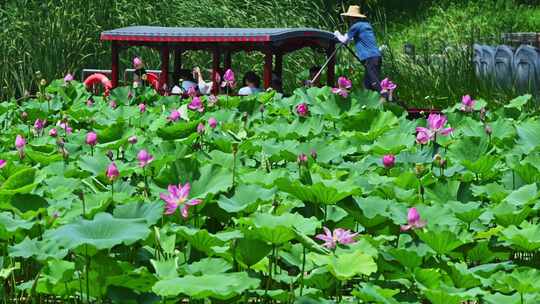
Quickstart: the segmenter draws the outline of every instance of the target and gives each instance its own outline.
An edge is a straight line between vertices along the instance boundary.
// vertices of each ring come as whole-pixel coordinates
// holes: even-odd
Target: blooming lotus
[[[37,119],[36,120],[34,123],[34,128],[38,131],[42,130],[44,127],[46,122],[45,120]]]
[[[195,88],[196,87],[190,87],[187,92],[188,96],[192,97],[196,97],[197,96],[197,92]]]
[[[2,159],[0,159],[0,169],[6,166],[7,165],[7,161]]]
[[[204,110],[204,108],[201,99],[198,97],[194,97],[190,103],[189,102],[188,108],[192,110],[195,110],[199,112],[203,112]]]
[[[168,185],[168,193],[161,193],[160,197],[166,204],[165,210],[165,214],[168,215],[174,214],[179,207],[181,207],[181,213],[184,218],[188,218],[188,211],[190,207],[200,204],[202,201],[199,199],[194,199],[188,200],[190,189],[190,184],[186,183],[185,185],[179,184],[178,186],[174,185]]]
[[[21,135],[17,135],[16,137],[15,144],[16,148],[19,153],[19,156],[21,159],[24,158],[24,150],[26,143],[25,139]]]
[[[324,241],[323,247],[324,246],[331,249],[335,248],[337,244],[351,244],[357,242],[353,239],[359,234],[357,233],[351,233],[351,231],[340,228],[335,229],[332,233],[327,227],[322,227],[325,233],[316,235],[316,238]]]
[[[223,78],[224,82],[222,83],[222,87],[226,87],[233,88],[235,87],[235,77],[234,72],[230,69],[228,69],[224,74]]]
[[[305,164],[308,160],[307,155],[303,153],[302,153],[298,155],[297,160],[299,164]]]
[[[397,87],[397,85],[392,82],[389,78],[386,78],[382,80],[380,84],[381,86],[381,93],[387,93],[392,94],[393,92]]]
[[[384,155],[382,159],[382,160],[384,167],[388,169],[393,167],[395,164],[395,156],[391,154],[387,155]]]
[[[153,156],[143,149],[137,155],[137,159],[139,162],[139,167],[143,168],[148,165],[148,164],[154,160]]]
[[[416,229],[423,228],[426,224],[426,222],[420,218],[420,215],[415,207],[408,209],[408,224],[403,226],[401,226],[401,231],[407,231],[411,229]]]
[[[470,95],[466,95],[462,97],[462,101],[461,110],[465,112],[471,112],[474,110],[474,106],[476,102],[474,99],[472,99]]]
[[[175,109],[175,110],[172,111],[168,117],[168,120],[174,122],[178,120],[181,116],[181,115],[180,111]]]
[[[447,122],[447,118],[444,115],[431,113],[428,118],[428,128],[420,127],[416,127],[417,135],[417,142],[421,144],[427,144],[429,141],[434,140],[436,135],[446,136],[452,133],[453,129],[449,127],[448,128],[444,128]]]
[[[142,68],[143,64],[143,63],[142,59],[138,57],[134,57],[133,60],[133,66],[135,69],[139,69]]]
[[[210,119],[209,117],[208,123],[211,128],[214,129],[217,127],[217,122],[216,118],[212,117]]]
[[[138,106],[140,113],[144,113],[146,110],[146,105],[143,103],[139,104]]]
[[[337,88],[333,88],[332,91],[333,93],[341,96],[344,98],[348,97],[349,91],[349,90],[352,86],[352,81],[351,81],[345,77],[342,76],[338,78],[338,86]]]
[[[86,136],[86,143],[91,146],[95,146],[97,143],[97,134],[94,132],[89,132]]]
[[[109,180],[112,181],[116,179],[119,175],[119,172],[117,167],[113,161],[108,167],[106,171],[106,175]]]
[[[309,115],[309,108],[307,103],[301,103],[296,106],[296,110],[297,114],[301,117],[305,117]]]
[[[199,123],[197,127],[197,133],[202,134],[205,132],[205,127],[203,123]]]
[[[57,125],[61,127],[66,133],[67,134],[71,134],[73,130],[69,125],[68,122],[60,121],[58,121]]]
[[[65,75],[64,80],[65,83],[68,83],[74,80],[74,78],[72,74],[69,73]]]

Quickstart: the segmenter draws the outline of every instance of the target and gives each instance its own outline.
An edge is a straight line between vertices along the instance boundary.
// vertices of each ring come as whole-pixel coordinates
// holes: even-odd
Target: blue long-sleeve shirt
[[[348,33],[348,39],[354,39],[355,47],[357,55],[363,60],[374,57],[380,57],[381,55],[375,36],[374,30],[369,22],[360,21],[352,25]]]

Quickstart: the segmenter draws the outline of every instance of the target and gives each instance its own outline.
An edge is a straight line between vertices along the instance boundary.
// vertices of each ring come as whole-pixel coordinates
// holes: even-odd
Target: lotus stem
[[[303,294],[304,280],[305,271],[306,257],[306,249],[304,245],[303,247],[303,251],[302,264],[300,282],[300,296],[301,298]]]

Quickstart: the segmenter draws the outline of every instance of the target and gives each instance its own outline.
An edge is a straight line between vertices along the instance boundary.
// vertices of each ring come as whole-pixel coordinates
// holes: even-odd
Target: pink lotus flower
[[[175,109],[175,110],[172,111],[168,117],[168,120],[174,122],[178,120],[179,118],[180,120],[181,115],[180,111]]]
[[[307,163],[308,159],[306,154],[302,153],[300,155],[299,153],[297,160],[299,164],[303,164]]]
[[[309,108],[307,103],[301,103],[296,106],[296,110],[297,114],[301,117],[305,117],[309,115]]]
[[[401,226],[401,231],[407,231],[411,229],[416,229],[423,228],[426,224],[426,222],[421,219],[417,209],[414,207],[408,210],[408,224],[403,226]]]
[[[7,161],[2,159],[0,159],[0,169],[6,166],[7,165]]]
[[[472,99],[470,95],[466,95],[462,97],[462,103],[461,110],[465,112],[471,112],[474,110],[474,106],[476,102],[474,99]]]
[[[54,137],[58,136],[57,135],[57,130],[56,128],[52,128],[49,132],[49,136]]]
[[[421,127],[417,127],[416,129],[417,133],[416,140],[419,144],[425,144],[429,143],[433,136],[431,131],[429,129]]]
[[[86,143],[91,146],[95,146],[97,143],[97,134],[94,132],[89,132],[86,136]]]
[[[45,120],[37,119],[36,120],[34,124],[34,128],[38,131],[42,130],[44,127],[46,122]]]
[[[175,213],[178,208],[181,207],[181,213],[184,218],[188,218],[188,209],[192,206],[196,206],[203,201],[199,199],[188,200],[190,189],[190,184],[186,183],[183,187],[180,183],[178,186],[174,185],[168,185],[168,193],[161,193],[160,196],[161,199],[166,202],[165,213],[166,215],[170,215]]]
[[[418,143],[422,144],[426,144],[435,139],[435,136],[438,135],[446,136],[452,133],[453,129],[449,127],[448,128],[444,128],[447,122],[447,118],[443,115],[431,113],[428,118],[428,128],[420,127],[416,127],[417,135],[416,139]]]
[[[64,80],[65,83],[68,83],[74,80],[74,78],[72,74],[69,73],[65,75]]]
[[[66,132],[66,134],[71,134],[73,130],[69,125],[67,122],[60,121],[56,124]]]
[[[138,106],[140,113],[144,113],[146,110],[146,105],[144,103],[140,103]]]
[[[112,181],[119,177],[119,172],[117,167],[113,161],[108,167],[106,171],[106,175],[110,181]]]
[[[393,92],[397,87],[397,85],[392,82],[389,78],[386,78],[382,80],[380,84],[381,86],[381,93],[387,93],[392,94]]]
[[[133,145],[134,143],[135,145],[138,141],[137,137],[135,135],[133,136],[132,136],[128,138],[128,142]]]
[[[21,135],[17,135],[16,137],[15,144],[17,150],[21,150],[25,148],[26,143],[25,139]]]
[[[212,117],[210,119],[209,117],[208,123],[211,128],[214,129],[217,127],[217,122],[216,118]]]
[[[236,84],[235,83],[235,77],[234,72],[230,69],[228,69],[225,73],[223,77],[224,82],[222,83],[222,87],[225,87],[234,88]]]
[[[197,133],[202,134],[205,132],[205,127],[203,123],[199,123],[197,127]]]
[[[196,87],[190,87],[187,92],[188,96],[192,97],[196,97],[197,96],[197,92],[195,88]]]
[[[142,67],[143,63],[143,61],[138,57],[134,57],[133,60],[133,65],[135,69],[140,69]]]
[[[332,233],[327,227],[323,227],[325,234],[318,234],[315,238],[322,240],[326,243],[322,245],[330,249],[335,248],[337,244],[351,244],[357,242],[353,239],[359,234],[357,233],[351,233],[351,231],[340,228],[335,229]]]
[[[349,90],[352,86],[352,81],[351,81],[345,77],[342,76],[338,78],[338,88],[333,88],[332,91],[335,94],[337,94],[344,98],[348,97],[349,91]]]
[[[204,110],[204,108],[201,99],[198,97],[194,97],[190,103],[189,102],[188,108],[192,110],[197,110],[197,111],[202,113]]]
[[[384,155],[382,159],[382,160],[384,167],[388,169],[393,167],[395,164],[395,156],[391,154],[387,155]]]
[[[143,149],[138,153],[137,158],[139,162],[139,167],[143,168],[148,165],[148,164],[154,160],[153,156]]]

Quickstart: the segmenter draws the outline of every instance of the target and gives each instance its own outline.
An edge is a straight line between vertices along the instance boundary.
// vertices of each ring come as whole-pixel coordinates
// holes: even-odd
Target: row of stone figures
[[[527,45],[522,45],[516,49],[506,45],[492,46],[475,44],[473,61],[476,75],[482,79],[492,82],[500,88],[510,90],[516,90],[519,94],[530,93],[536,95],[540,95],[540,49]]]

